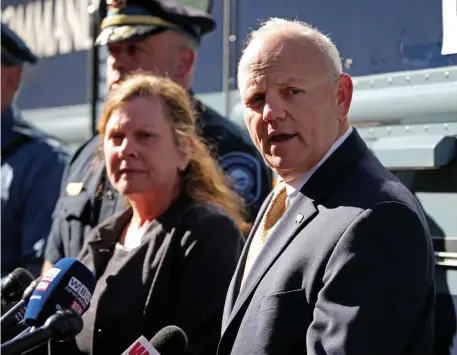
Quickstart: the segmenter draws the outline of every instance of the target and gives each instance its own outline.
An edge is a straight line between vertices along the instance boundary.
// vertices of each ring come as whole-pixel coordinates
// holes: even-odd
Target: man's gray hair
[[[296,20],[289,20],[281,18],[271,18],[262,23],[258,29],[251,32],[248,37],[245,50],[255,41],[263,38],[267,34],[281,34],[289,37],[293,36],[298,38],[302,37],[314,44],[321,53],[329,69],[334,76],[337,77],[343,73],[341,59],[338,50],[330,38],[309,24],[308,23]],[[242,61],[242,55],[240,62]]]

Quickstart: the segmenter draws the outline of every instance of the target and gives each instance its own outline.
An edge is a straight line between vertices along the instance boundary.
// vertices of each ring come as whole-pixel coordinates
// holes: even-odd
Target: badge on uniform
[[[107,9],[113,12],[118,12],[124,8],[126,7],[127,0],[106,0]]]
[[[68,183],[66,187],[66,191],[68,196],[76,196],[80,194],[83,188],[83,183],[81,182],[70,182],[72,183]]]
[[[235,185],[234,190],[244,198],[247,206],[249,206],[255,203],[259,200],[261,193],[261,186],[262,182],[261,175],[261,166],[255,157],[243,152],[231,152],[220,157],[219,164],[224,171],[234,180]]]
[[[10,186],[13,180],[14,174],[13,168],[8,164],[6,163],[1,165],[1,199],[5,201],[9,199],[9,192]],[[3,207],[3,202],[2,205]]]

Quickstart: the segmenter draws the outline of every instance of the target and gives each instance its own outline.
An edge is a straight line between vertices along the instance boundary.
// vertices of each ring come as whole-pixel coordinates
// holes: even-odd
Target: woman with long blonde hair
[[[99,122],[103,153],[108,177],[113,187],[125,196],[128,203],[125,211],[112,217],[94,229],[85,243],[79,257],[96,274],[97,282],[90,308],[83,316],[84,329],[76,338],[75,348],[81,354],[120,354],[142,335],[149,339],[162,328],[168,325],[178,325],[188,336],[187,353],[203,355],[216,353],[225,296],[243,245],[242,231],[246,230],[245,213],[241,198],[227,186],[224,175],[197,134],[192,102],[185,90],[170,79],[138,73],[126,79],[108,98]]]

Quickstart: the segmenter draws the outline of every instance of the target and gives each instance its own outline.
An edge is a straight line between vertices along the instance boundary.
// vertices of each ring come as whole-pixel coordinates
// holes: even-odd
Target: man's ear
[[[342,73],[338,79],[337,86],[337,106],[338,118],[342,123],[347,117],[349,112],[352,99],[353,87],[352,80],[348,74]]]
[[[18,65],[7,67],[2,65],[1,72],[1,109],[2,111],[8,107],[12,102],[15,96],[19,89],[21,79],[22,67]]]
[[[16,91],[19,87],[22,69],[23,68],[19,65],[15,65],[2,70],[2,75],[5,75],[4,82],[9,90],[10,88],[12,91]]]
[[[179,76],[184,77],[188,75],[192,70],[194,66],[196,59],[196,52],[192,49],[187,47],[183,47],[178,50],[178,56],[177,71],[179,75]]]

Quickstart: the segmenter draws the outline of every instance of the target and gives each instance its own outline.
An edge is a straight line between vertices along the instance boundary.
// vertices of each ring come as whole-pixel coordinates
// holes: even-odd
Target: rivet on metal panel
[[[408,133],[410,130],[410,126],[405,126],[405,129]]]
[[[353,63],[353,62],[352,58],[347,58],[345,61],[344,65],[345,69],[350,69]]]
[[[388,83],[392,83],[392,78],[390,77],[387,78]]]
[[[444,129],[447,130],[448,130],[448,125],[446,122],[444,125]]]
[[[449,77],[450,74],[447,70],[444,74],[446,78],[450,78]]]
[[[428,80],[430,77],[430,75],[428,74],[425,75],[425,80]]]
[[[405,78],[407,82],[410,82],[411,80],[410,76],[406,76]]]

